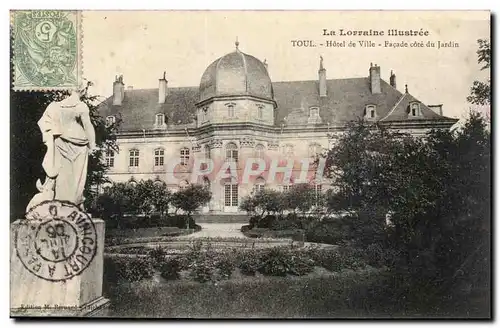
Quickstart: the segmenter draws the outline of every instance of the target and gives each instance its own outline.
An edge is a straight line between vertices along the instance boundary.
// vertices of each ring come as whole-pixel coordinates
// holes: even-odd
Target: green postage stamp
[[[79,11],[46,10],[20,10],[18,11],[11,11],[12,57],[14,73],[13,80],[13,90],[34,90],[67,89],[78,87],[81,81],[82,71],[82,49],[81,16]]]

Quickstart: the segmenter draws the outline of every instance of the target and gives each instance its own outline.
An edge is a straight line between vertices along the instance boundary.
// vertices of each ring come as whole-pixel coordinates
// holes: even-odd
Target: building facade
[[[318,192],[328,188],[328,181],[322,178],[322,164],[316,160],[319,154],[330,148],[335,141],[335,136],[344,131],[347,122],[363,119],[417,135],[423,135],[432,128],[448,129],[458,120],[442,116],[442,105],[426,105],[407,92],[400,92],[396,87],[396,75],[391,71],[388,83],[382,79],[380,66],[370,64],[367,78],[327,79],[323,58],[319,60],[318,80],[271,82],[266,63],[241,51],[236,43],[236,50],[217,59],[208,66],[202,76],[198,87],[169,87],[165,72],[156,89],[126,89],[122,75],[113,82],[113,95],[100,105],[99,111],[109,124],[120,122],[117,140],[119,152],[107,151],[106,162],[109,168],[108,176],[112,182],[131,182],[148,179],[165,182],[174,191],[194,183],[209,185],[213,195],[212,200],[203,212],[220,213],[236,213],[242,197],[263,188],[272,188],[284,190],[297,183],[311,183]]]

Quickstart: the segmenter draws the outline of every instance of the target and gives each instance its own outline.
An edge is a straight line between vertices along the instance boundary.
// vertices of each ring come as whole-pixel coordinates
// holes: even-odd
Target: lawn
[[[357,272],[349,271],[334,273],[316,270],[307,276],[268,277],[262,276],[248,277],[237,274],[229,280],[212,283],[201,283],[190,281],[163,281],[158,277],[149,280],[108,286],[106,296],[111,299],[110,315],[118,317],[183,318],[307,318],[388,316],[381,307],[375,308],[376,304],[370,304],[369,286],[380,277],[379,271],[371,269]]]

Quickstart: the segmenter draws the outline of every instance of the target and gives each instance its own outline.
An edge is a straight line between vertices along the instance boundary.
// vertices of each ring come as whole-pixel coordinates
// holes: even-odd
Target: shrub
[[[149,251],[149,254],[155,266],[161,265],[164,260],[167,253],[163,247],[159,246],[158,246]]]
[[[262,264],[259,269],[259,272],[265,275],[280,276],[285,276],[290,271],[291,263],[290,256],[285,249],[278,247],[274,247],[276,248],[271,248],[268,252],[263,254],[261,258]]]
[[[133,282],[151,278],[154,273],[153,263],[149,258],[141,257],[110,257],[105,262],[105,277],[111,281],[122,281]]]
[[[305,275],[313,271],[315,264],[315,262],[307,253],[300,251],[295,254],[290,254],[291,256],[291,262],[292,264],[289,270],[289,273],[300,276]]]
[[[207,282],[213,280],[216,270],[216,263],[215,259],[206,255],[206,253],[198,256],[192,259],[188,266],[190,270],[190,277],[194,280],[202,283]]]
[[[217,275],[216,280],[223,279],[228,279],[230,278],[235,267],[235,262],[234,260],[229,253],[223,253],[218,256],[216,263]]]
[[[261,266],[262,262],[260,258],[261,254],[255,250],[248,251],[242,252],[238,255],[238,266],[242,274],[251,276],[255,275]]]
[[[174,280],[179,279],[179,273],[182,269],[182,265],[181,260],[177,257],[173,257],[171,258],[163,259],[165,260],[161,263],[160,270],[161,276],[165,279],[170,280]]]

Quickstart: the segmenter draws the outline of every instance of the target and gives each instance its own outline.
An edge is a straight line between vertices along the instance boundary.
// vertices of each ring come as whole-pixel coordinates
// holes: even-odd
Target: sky
[[[170,87],[189,86],[198,86],[203,72],[210,63],[235,49],[235,41],[238,37],[240,50],[268,62],[271,81],[313,80],[318,78],[319,56],[323,57],[328,79],[368,76],[370,63],[380,65],[382,78],[388,82],[391,69],[397,75],[397,88],[404,93],[406,83],[410,93],[426,104],[443,104],[444,116],[462,118],[471,106],[466,99],[473,81],[487,79],[489,73],[481,70],[477,60],[477,38],[490,38],[490,13],[483,11],[419,11],[395,12],[391,11],[180,11],[84,11],[82,23],[83,43],[83,65],[84,77],[94,83],[92,93],[106,97],[112,94],[112,84],[116,75],[123,74],[126,87],[141,88],[156,88],[164,70]],[[414,42],[449,42],[458,43],[458,47],[443,48],[421,47],[392,48],[384,46],[386,41],[391,42],[405,41],[410,45]],[[371,41],[381,45],[374,48],[328,47],[320,46],[328,41]],[[385,36],[339,36],[340,29],[347,31],[370,30],[385,31]],[[395,37],[387,36],[387,29],[427,31],[429,35]],[[293,47],[292,40],[311,40],[317,47]],[[323,29],[336,31],[337,35],[325,37]]]

